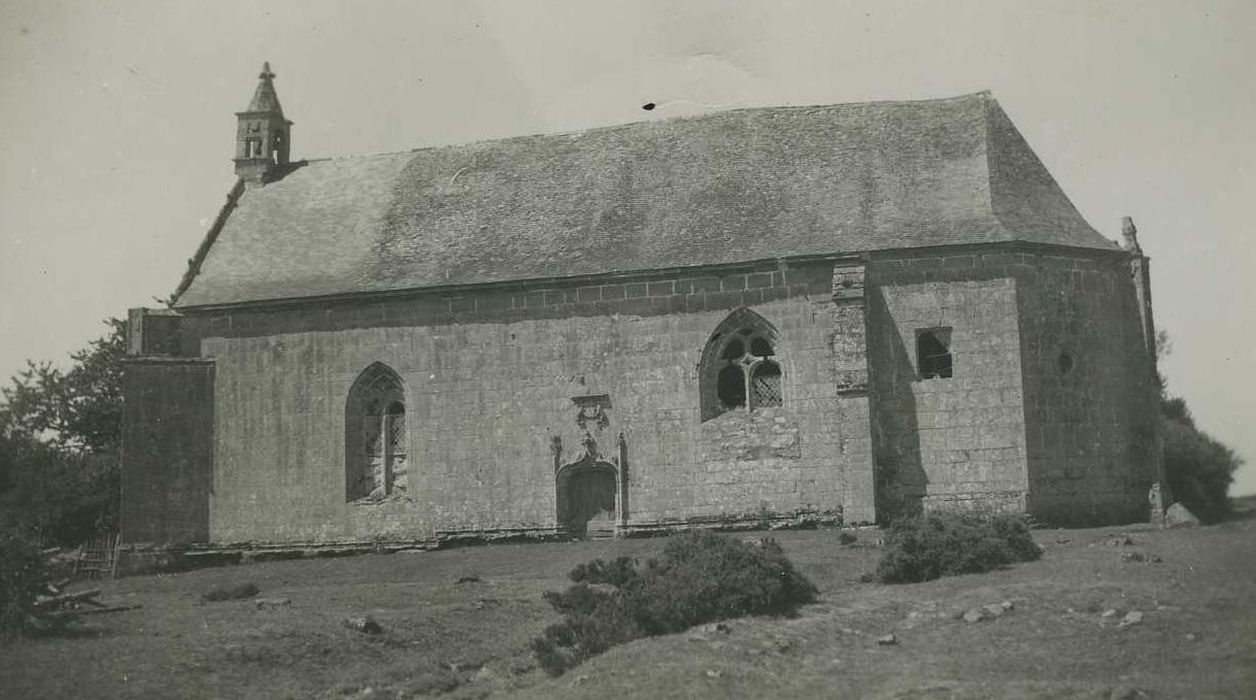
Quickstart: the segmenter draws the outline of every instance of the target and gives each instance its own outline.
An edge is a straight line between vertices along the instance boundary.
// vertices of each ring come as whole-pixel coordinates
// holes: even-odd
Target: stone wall
[[[121,532],[124,542],[168,544],[206,542],[209,536],[209,504],[213,461],[214,367],[211,361],[179,358],[133,358],[125,362],[123,376],[123,409],[121,509]]]
[[[1142,342],[1137,302],[1125,254],[1065,254],[1057,250],[990,251],[973,253],[971,249],[950,254],[880,255],[870,266],[874,428],[877,451],[878,495],[882,516],[913,509],[917,501],[927,508],[949,503],[1028,512],[1044,520],[1063,523],[1128,521],[1140,517],[1156,466],[1156,404],[1150,383],[1152,358]],[[917,329],[951,327],[955,375],[950,379],[921,379],[917,373],[914,338]]]
[[[1033,268],[1021,272],[1020,299],[1024,345],[1027,435],[1031,488],[1030,510],[1038,516],[1056,522],[1078,524],[1138,520],[1146,516],[1148,488],[1156,479],[1159,446],[1157,439],[1158,405],[1152,384],[1152,358],[1144,344],[1143,331],[1128,263],[1123,260],[1095,260],[1073,257],[1040,256]]]
[[[146,538],[252,542],[350,542],[427,540],[469,533],[550,534],[558,528],[556,470],[592,450],[598,463],[616,470],[619,531],[646,530],[692,522],[749,522],[766,516],[839,515],[849,522],[869,522],[923,509],[956,508],[1026,512],[1051,521],[1118,520],[1136,517],[1155,470],[1155,406],[1126,255],[995,246],[872,256],[863,263],[829,257],[602,278],[186,311],[171,346],[213,363],[141,362],[128,372],[127,438],[150,452],[127,462],[124,523]],[[377,502],[347,502],[346,407],[355,380],[375,362],[395,370],[405,388],[407,488]],[[770,327],[783,377],[783,406],[703,417],[702,365],[712,333],[731,315],[751,312]],[[952,377],[921,378],[915,336],[922,329],[949,329]],[[194,475],[213,451],[212,480]]]
[[[1016,282],[1013,278],[963,279],[973,272],[956,279],[932,281],[918,263],[933,265],[942,261],[889,261],[873,264],[871,365],[873,374],[873,404],[878,476],[878,508],[883,518],[940,508],[952,508],[1023,512],[1028,488]],[[918,331],[949,328],[953,364],[952,377],[922,378],[919,372],[916,341]]]
[[[871,481],[855,475],[871,473],[867,397],[858,385],[838,393],[839,374],[849,383],[851,359],[835,362],[832,260],[784,266],[673,273],[595,284],[404,295],[357,301],[194,313],[183,331],[217,367],[215,432],[216,456],[210,530],[214,542],[362,541],[372,539],[423,539],[464,532],[548,532],[556,528],[555,439],[568,451],[581,443],[574,397],[608,396],[606,436],[625,436],[629,530],[699,519],[732,521],[769,514],[852,512],[858,520],[873,519]],[[372,503],[345,502],[345,408],[350,388],[361,371],[377,361],[398,373],[405,387],[410,483],[406,497]],[[783,407],[752,412],[735,410],[703,423],[699,413],[699,361],[710,334],[732,310],[749,307],[775,327],[784,389]]]

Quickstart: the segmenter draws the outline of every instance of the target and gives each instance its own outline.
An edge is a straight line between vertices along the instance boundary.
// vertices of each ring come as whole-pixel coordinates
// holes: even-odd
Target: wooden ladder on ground
[[[74,570],[74,578],[112,578],[116,576],[117,556],[120,543],[120,536],[116,534],[106,534],[92,539],[84,544],[81,555],[76,562]]]

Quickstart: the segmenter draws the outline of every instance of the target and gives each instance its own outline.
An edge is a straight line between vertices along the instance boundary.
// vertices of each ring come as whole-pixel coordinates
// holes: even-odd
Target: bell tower
[[[235,113],[238,121],[234,163],[237,176],[249,187],[264,185],[272,171],[288,164],[290,149],[290,128],[293,123],[285,118],[273,84],[274,76],[267,61],[258,77],[259,81],[251,101],[245,111]]]

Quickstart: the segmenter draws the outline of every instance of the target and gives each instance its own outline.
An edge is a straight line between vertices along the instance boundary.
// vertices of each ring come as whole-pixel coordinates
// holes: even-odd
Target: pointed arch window
[[[400,379],[388,366],[377,363],[362,373],[350,391],[346,411],[346,500],[351,501],[368,500],[375,501],[404,495],[406,491],[407,457],[408,449],[405,396]]]
[[[783,375],[776,351],[776,333],[771,324],[757,314],[747,309],[736,311],[719,326],[708,341],[700,366],[701,413],[704,421],[734,409],[743,408],[751,410],[783,406]]]

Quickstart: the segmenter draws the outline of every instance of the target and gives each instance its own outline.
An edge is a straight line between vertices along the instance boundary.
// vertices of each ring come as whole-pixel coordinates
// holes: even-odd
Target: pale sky
[[[561,131],[738,107],[933,98],[990,89],[1087,220],[1110,239],[1119,237],[1120,216],[1133,215],[1152,266],[1156,323],[1173,337],[1173,352],[1162,365],[1172,392],[1184,396],[1202,427],[1256,463],[1256,276],[1256,245],[1244,206],[1256,206],[1256,2],[1006,2],[660,1],[226,2],[2,0],[0,9],[0,378],[8,378],[29,358],[58,361],[105,330],[100,321],[170,294],[231,186],[235,112],[248,105],[262,61],[270,60],[292,133],[293,159],[385,152],[538,132]],[[1256,464],[1242,469],[1234,493],[1256,493]]]

